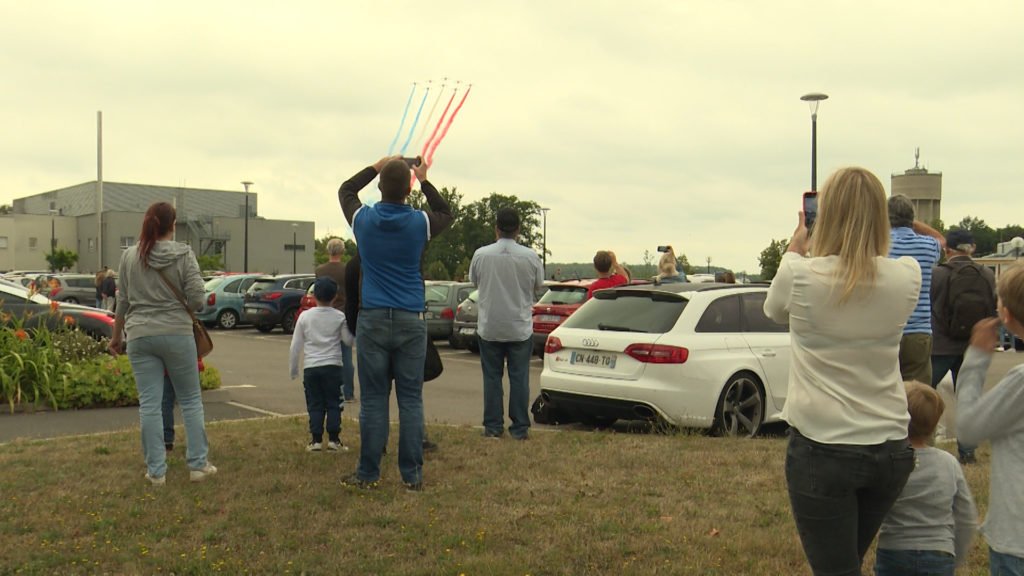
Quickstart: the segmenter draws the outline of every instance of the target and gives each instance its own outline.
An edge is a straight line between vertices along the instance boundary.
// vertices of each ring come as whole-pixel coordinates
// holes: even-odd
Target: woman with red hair
[[[176,296],[176,291],[182,294],[190,309],[199,310],[203,304],[204,286],[196,257],[188,245],[173,241],[177,214],[174,207],[164,201],[150,206],[145,215],[138,243],[123,252],[120,262],[115,324],[109,350],[115,355],[127,351],[132,366],[139,397],[142,444],[147,468],[146,479],[155,485],[164,485],[167,467],[163,433],[162,405],[165,372],[170,379],[182,411],[187,441],[186,457],[191,481],[201,481],[218,471],[207,459],[208,447],[199,379],[198,357],[192,330],[192,318]]]

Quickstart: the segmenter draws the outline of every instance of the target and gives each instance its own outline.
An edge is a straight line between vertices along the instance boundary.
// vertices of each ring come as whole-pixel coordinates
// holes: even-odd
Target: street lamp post
[[[808,102],[811,111],[812,127],[811,154],[811,190],[816,192],[816,122],[817,112],[820,101],[827,99],[828,95],[821,93],[809,93],[801,96],[801,100]]]
[[[711,263],[712,259],[709,255],[707,258],[706,256],[707,268],[707,273],[710,274],[711,272]]]
[[[55,226],[55,214],[57,214],[57,210],[50,208],[49,213],[51,216],[51,231],[50,254],[50,271],[55,273],[55,253],[56,249]]]
[[[292,222],[293,232],[293,241],[292,245],[293,259],[293,274],[297,273],[297,230],[298,224]]]
[[[546,265],[546,216],[549,209],[545,207],[541,207],[540,210],[542,213],[542,264],[545,276],[547,276]]]
[[[253,182],[249,181],[242,181],[241,183],[245,189],[245,209],[244,220],[243,255],[243,272],[248,273],[248,232],[249,210],[249,187],[253,185]]]

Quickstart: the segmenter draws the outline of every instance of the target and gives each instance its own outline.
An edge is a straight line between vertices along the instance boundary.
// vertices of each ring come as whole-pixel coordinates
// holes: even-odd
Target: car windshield
[[[552,286],[549,291],[544,294],[537,303],[540,304],[550,304],[554,305],[577,304],[582,302],[586,299],[587,291],[587,287],[565,286]]]
[[[680,295],[653,291],[608,291],[590,300],[564,322],[563,327],[596,330],[653,333],[665,333],[673,327],[686,305],[688,301]]]
[[[7,297],[14,297],[24,299],[26,298],[32,302],[38,304],[46,305],[51,302],[47,297],[41,294],[31,294],[26,288],[7,282],[0,282],[0,301]]]
[[[274,287],[277,281],[271,278],[266,279],[257,279],[248,290],[248,292],[254,294],[270,289]]]
[[[446,285],[427,285],[425,289],[425,300],[427,304],[434,304],[445,303],[448,301],[448,297],[450,286]]]
[[[225,278],[223,277],[217,277],[209,280],[204,284],[204,288],[206,292],[211,292],[215,290],[224,282]]]

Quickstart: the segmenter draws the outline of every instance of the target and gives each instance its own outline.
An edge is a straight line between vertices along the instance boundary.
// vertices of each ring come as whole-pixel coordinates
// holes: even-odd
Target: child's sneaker
[[[306,447],[306,452],[317,452],[321,451],[323,447],[321,442],[310,442]]]
[[[339,441],[329,441],[327,444],[327,450],[333,452],[346,452],[350,449],[348,447]]]
[[[190,470],[190,482],[199,482],[204,480],[208,477],[217,473],[217,468],[211,464],[207,463],[203,468]]]
[[[153,485],[156,486],[161,486],[165,485],[166,481],[166,476],[157,477],[153,477],[147,472],[144,477]]]

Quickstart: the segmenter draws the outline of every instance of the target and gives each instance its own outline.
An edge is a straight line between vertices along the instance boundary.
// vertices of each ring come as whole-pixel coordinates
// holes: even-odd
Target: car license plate
[[[476,329],[472,328],[461,328],[460,330],[460,334],[467,335],[473,335],[476,333]]]
[[[261,309],[256,307],[244,307],[244,309],[245,313],[250,314],[256,314],[260,313]]]
[[[603,368],[614,369],[616,364],[617,358],[616,354],[605,354],[593,352],[580,352],[572,351],[570,358],[570,364],[575,365],[583,365]]]
[[[561,322],[562,317],[557,315],[538,315],[538,321],[543,322],[550,322],[557,323]]]

